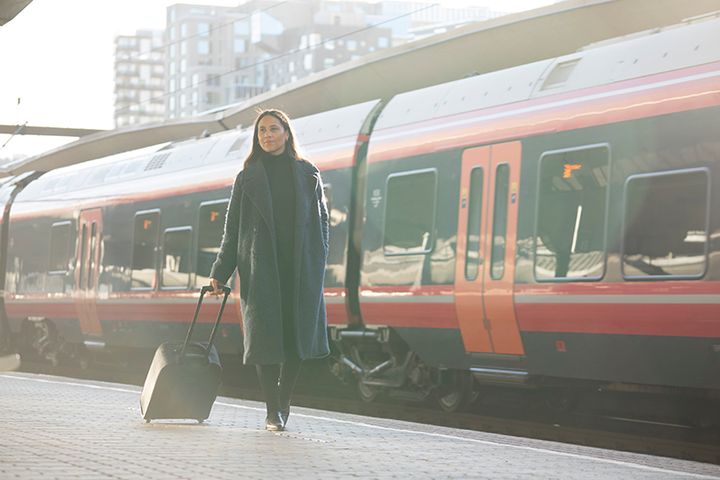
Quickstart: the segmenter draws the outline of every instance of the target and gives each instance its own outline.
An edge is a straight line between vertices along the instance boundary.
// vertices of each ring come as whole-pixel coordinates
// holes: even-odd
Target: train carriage
[[[439,372],[467,371],[482,382],[521,383],[566,380],[707,388],[720,387],[720,293],[718,254],[719,223],[717,182],[720,166],[719,29],[717,19],[593,46],[574,54],[398,95],[384,108],[375,125],[369,145],[359,304],[366,327],[376,332],[372,340],[386,345],[373,347],[348,338],[346,363],[362,377],[368,397],[381,388],[404,387],[420,393],[444,384]]]

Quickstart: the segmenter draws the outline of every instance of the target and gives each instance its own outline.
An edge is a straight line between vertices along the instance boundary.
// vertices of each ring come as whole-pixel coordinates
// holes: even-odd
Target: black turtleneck
[[[294,246],[295,209],[295,188],[292,162],[295,161],[286,153],[277,156],[266,154],[261,157],[264,165],[270,187],[275,230],[277,239],[277,254],[282,274],[284,267],[292,267],[292,261]],[[289,259],[289,265],[282,265]]]
[[[286,152],[277,156],[265,154],[261,157],[269,183],[272,202],[273,217],[276,236],[276,252],[280,281],[284,326],[284,341],[286,354],[290,354],[295,351],[294,340],[294,323],[292,319],[294,288],[294,258],[295,214],[296,210],[295,187],[292,159]]]

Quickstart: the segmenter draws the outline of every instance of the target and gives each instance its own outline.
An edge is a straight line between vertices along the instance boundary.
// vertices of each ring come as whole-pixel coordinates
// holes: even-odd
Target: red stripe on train
[[[566,304],[548,303],[536,304],[524,303],[516,305],[517,318],[521,330],[525,332],[557,332],[599,334],[609,334],[704,337],[720,337],[720,304],[620,304],[598,303]]]

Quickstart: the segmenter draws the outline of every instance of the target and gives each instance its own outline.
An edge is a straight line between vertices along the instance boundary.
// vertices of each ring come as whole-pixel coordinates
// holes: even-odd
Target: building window
[[[385,255],[421,254],[429,252],[432,248],[432,233],[434,228],[435,208],[437,181],[437,173],[435,169],[396,174],[389,176],[387,182],[387,199],[384,224],[384,237],[383,246]]]
[[[208,285],[210,280],[210,271],[213,263],[217,256],[222,239],[228,200],[221,200],[203,204],[200,206],[198,228],[198,243],[196,259],[197,264],[196,273],[196,286]]]
[[[357,41],[355,40],[347,40],[346,43],[346,47],[348,51],[355,51],[357,48]]]
[[[210,44],[209,40],[199,40],[197,43],[197,53],[200,55],[206,55],[210,54]]]
[[[246,21],[235,21],[233,26],[234,34],[237,35],[241,35],[246,36],[250,34],[249,23]]]
[[[165,288],[187,288],[189,284],[191,268],[190,258],[192,235],[192,230],[190,226],[167,229],[164,233],[163,246],[163,257],[162,280],[161,284]]]
[[[158,236],[159,230],[159,211],[151,211],[149,212],[138,212],[135,217],[134,228],[132,261],[131,274],[131,288],[148,289],[154,286],[155,279]]]
[[[389,39],[386,37],[378,37],[377,42],[378,47],[381,48],[388,48],[390,45]]]
[[[71,222],[67,221],[65,222],[59,222],[52,224],[50,231],[50,248],[49,265],[48,269],[50,273],[65,273],[68,269],[70,257],[71,231]]]
[[[205,37],[209,35],[209,29],[210,31],[209,24],[206,22],[201,22],[197,23],[197,35],[200,36]]]
[[[537,220],[535,234],[535,276],[537,280],[593,280],[603,277],[605,262],[605,233],[609,170],[609,148],[605,145],[547,153],[541,157],[537,209]]]
[[[313,68],[313,55],[311,54],[305,54],[304,57],[304,66],[305,70],[312,70]]]
[[[709,230],[708,200],[709,194],[709,172],[705,169],[693,169],[632,176],[626,181],[625,194],[622,259],[623,276],[632,279],[697,278],[703,276],[707,268],[707,257]]]
[[[322,43],[322,38],[321,34],[317,33],[311,33],[310,35],[309,33],[308,43],[310,48],[314,47]]]

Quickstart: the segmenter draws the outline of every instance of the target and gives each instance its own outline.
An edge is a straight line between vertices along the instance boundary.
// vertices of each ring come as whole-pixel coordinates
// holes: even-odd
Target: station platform
[[[287,431],[275,433],[264,431],[264,405],[257,402],[219,397],[206,423],[167,421],[143,422],[139,408],[140,387],[21,373],[0,373],[0,479],[235,479],[242,478],[343,479],[347,478],[530,479],[659,479],[720,478],[720,466],[472,431],[293,407]]]

